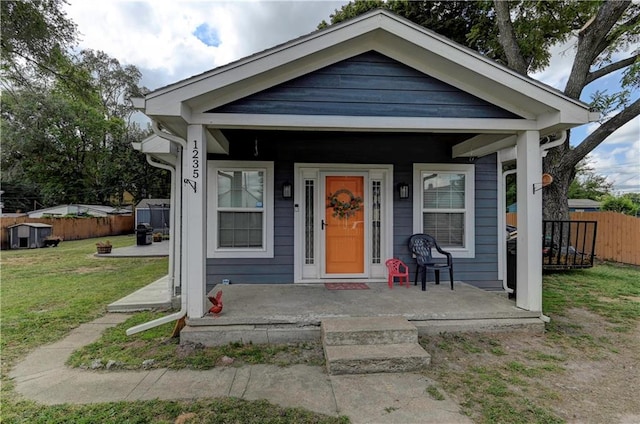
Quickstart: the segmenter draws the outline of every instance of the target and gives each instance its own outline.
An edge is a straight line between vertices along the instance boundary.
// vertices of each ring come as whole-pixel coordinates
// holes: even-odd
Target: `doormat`
[[[369,289],[369,288],[366,283],[325,283],[325,287],[329,290],[358,290]]]

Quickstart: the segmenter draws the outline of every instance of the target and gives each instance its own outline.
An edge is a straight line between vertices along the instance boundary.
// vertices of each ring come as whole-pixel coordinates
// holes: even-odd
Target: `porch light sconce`
[[[408,184],[403,182],[398,184],[398,188],[399,196],[400,199],[408,199],[409,197],[409,186]]]
[[[284,199],[288,199],[292,198],[292,184],[289,182],[284,182],[282,186],[282,196]]]

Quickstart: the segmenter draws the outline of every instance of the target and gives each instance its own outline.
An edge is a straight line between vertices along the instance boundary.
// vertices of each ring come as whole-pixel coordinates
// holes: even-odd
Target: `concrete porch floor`
[[[211,314],[201,318],[189,319],[181,334],[181,341],[198,342],[208,345],[218,345],[236,341],[260,343],[278,343],[320,339],[320,326],[322,319],[332,317],[402,316],[415,325],[420,335],[448,332],[477,331],[544,331],[544,323],[540,318],[540,313],[526,311],[516,307],[514,300],[509,300],[504,292],[489,292],[459,281],[455,281],[455,290],[451,291],[446,279],[440,286],[429,281],[425,292],[421,291],[421,286],[395,286],[391,290],[386,283],[367,283],[369,290],[329,290],[322,284],[235,284],[214,286],[211,295],[222,289],[224,309],[219,316]],[[180,304],[179,300],[171,299],[166,276],[107,306],[110,312],[129,312],[153,309],[163,309]],[[168,256],[168,241],[145,246],[132,246],[116,249],[103,257]]]
[[[320,325],[323,318],[348,317],[402,316],[416,326],[420,335],[444,332],[479,331],[524,331],[543,332],[544,325],[539,312],[531,312],[520,309],[502,292],[489,292],[461,282],[455,282],[455,290],[451,291],[449,285],[428,283],[426,291],[422,292],[420,286],[395,286],[391,290],[386,283],[367,283],[369,290],[329,290],[322,284],[274,284],[258,285],[238,284],[214,286],[211,295],[222,289],[223,312],[218,315],[209,314],[202,318],[187,320],[187,327],[181,331],[181,341],[214,345],[226,344],[230,342],[279,343],[320,339]]]

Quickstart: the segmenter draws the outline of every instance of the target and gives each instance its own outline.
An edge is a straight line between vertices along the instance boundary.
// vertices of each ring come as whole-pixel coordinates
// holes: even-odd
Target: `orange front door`
[[[363,274],[365,270],[364,265],[364,248],[365,244],[364,223],[365,212],[364,207],[364,176],[325,176],[325,199],[326,209],[324,221],[325,243],[325,274]]]

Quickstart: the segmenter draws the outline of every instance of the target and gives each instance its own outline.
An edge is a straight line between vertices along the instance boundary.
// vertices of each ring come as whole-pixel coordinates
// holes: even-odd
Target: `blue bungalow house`
[[[319,283],[331,281],[386,282],[385,260],[394,256],[413,264],[406,242],[414,232],[434,235],[442,246],[453,254],[457,279],[485,289],[502,289],[504,277],[504,218],[502,161],[517,160],[519,214],[518,218],[517,307],[530,311],[542,311],[541,216],[542,195],[540,190],[542,138],[561,137],[564,131],[596,119],[588,106],[390,12],[377,10],[162,88],[134,100],[135,106],[152,120],[155,134],[135,147],[149,156],[149,161],[173,172],[172,212],[172,253],[169,273],[173,288],[183,294],[183,308],[177,315],[200,319],[208,312],[207,292],[227,278],[234,283]]]

